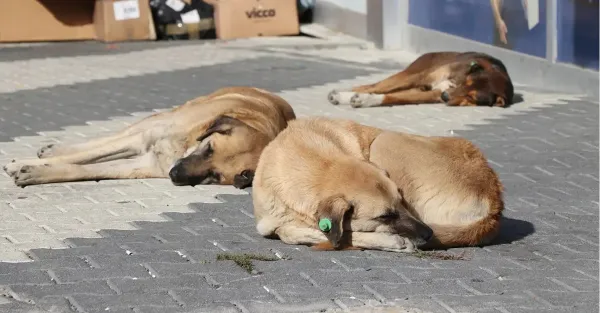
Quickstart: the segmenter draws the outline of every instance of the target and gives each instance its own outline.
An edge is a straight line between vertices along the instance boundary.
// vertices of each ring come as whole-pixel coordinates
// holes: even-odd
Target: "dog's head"
[[[514,93],[514,88],[510,78],[506,69],[502,62],[496,59],[490,57],[486,58],[483,57],[479,58],[472,58],[460,61],[458,66],[455,68],[457,86],[443,92],[441,98],[445,102],[450,106],[495,106],[502,107],[512,104]]]
[[[355,171],[360,177],[355,177],[361,181],[351,194],[344,195],[340,194],[331,196],[321,201],[316,216],[316,221],[329,220],[331,227],[324,232],[332,246],[336,249],[340,249],[345,245],[349,244],[344,236],[344,232],[354,231],[359,232],[376,232],[397,234],[410,240],[417,246],[423,245],[433,236],[433,230],[412,215],[406,208],[400,191],[386,172],[369,164],[374,170],[365,171],[358,166]],[[339,183],[349,185],[353,184],[350,176],[348,181]]]
[[[222,184],[227,185],[231,184],[238,188],[245,188],[251,186],[254,174],[260,154],[269,141],[266,136],[238,119],[226,116],[220,116],[212,122],[205,132],[198,137],[195,143],[181,159],[177,160],[169,172],[169,176],[172,182],[177,185]]]

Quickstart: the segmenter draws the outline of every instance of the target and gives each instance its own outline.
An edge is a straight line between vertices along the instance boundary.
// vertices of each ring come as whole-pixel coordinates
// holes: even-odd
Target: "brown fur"
[[[327,97],[332,104],[349,104],[355,107],[369,107],[411,104],[440,103],[444,102],[449,106],[469,106],[482,105],[503,107],[508,104],[512,104],[514,89],[509,75],[503,63],[499,60],[487,54],[472,52],[461,53],[457,52],[435,52],[422,55],[410,64],[406,69],[379,82],[372,84],[354,87],[349,91],[341,91],[333,90]]]
[[[472,246],[489,243],[498,232],[501,215],[504,207],[502,197],[503,188],[496,174],[488,164],[484,156],[477,147],[465,139],[452,137],[428,137],[389,131],[381,134],[370,146],[371,156],[370,161],[387,170],[391,178],[402,191],[408,209],[434,230],[434,236],[425,247],[432,248],[445,248],[461,246]]]
[[[441,248],[487,244],[497,233],[503,208],[502,185],[482,154],[472,143],[464,139],[449,137],[427,137],[381,130],[345,120],[313,118],[295,121],[264,149],[258,164],[254,181],[253,199],[258,232],[264,236],[277,237],[289,244],[311,244],[318,250],[367,248],[394,251],[411,251],[416,246],[423,244],[428,232],[420,222],[425,223],[433,232],[433,237],[422,247]],[[333,217],[333,230],[342,232],[335,236],[318,230],[318,221],[322,216]],[[399,192],[392,196],[391,189],[395,189]]]
[[[286,127],[289,120],[296,119],[291,107],[284,99],[265,90],[247,87],[231,87],[220,89],[206,96],[199,97],[169,111],[154,114],[130,126],[114,135],[75,145],[50,145],[42,148],[38,153],[39,159],[14,160],[3,168],[14,180],[18,186],[84,180],[147,178],[170,178],[176,185],[213,184],[232,184],[240,188],[249,186],[262,149]]]

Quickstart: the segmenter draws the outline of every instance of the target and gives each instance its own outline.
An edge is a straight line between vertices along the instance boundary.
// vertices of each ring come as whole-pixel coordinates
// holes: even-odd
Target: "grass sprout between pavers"
[[[254,268],[252,260],[265,261],[277,261],[282,259],[272,256],[260,254],[246,253],[238,253],[240,254],[232,253],[222,253],[217,255],[217,261],[229,260],[234,261],[234,263],[242,268],[251,274],[255,274]]]
[[[438,251],[427,251],[417,250],[410,255],[422,259],[426,259],[449,260],[470,260],[471,258],[470,256],[466,255],[466,251],[462,251],[462,252],[458,254],[454,254],[446,252]]]
[[[227,260],[232,261],[247,272],[251,274],[260,274],[254,270],[253,260],[262,261],[277,261],[286,259],[288,258],[280,258],[264,254],[246,253],[221,253],[216,256],[216,261],[223,261]],[[470,256],[466,255],[466,251],[456,254],[440,251],[427,251],[417,250],[409,255],[422,259],[452,260],[471,260]]]

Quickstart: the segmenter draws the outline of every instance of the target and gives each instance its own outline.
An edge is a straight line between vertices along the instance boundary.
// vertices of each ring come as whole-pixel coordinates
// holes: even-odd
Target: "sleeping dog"
[[[433,248],[444,248],[485,244],[494,238],[499,228],[503,205],[501,183],[481,152],[470,142],[464,139],[451,137],[427,137],[383,130],[362,125],[352,121],[322,118],[293,120],[263,151],[257,166],[253,183],[253,203],[258,232],[265,237],[276,237],[289,244],[313,245],[318,249],[366,248],[400,252],[413,251],[416,247]]]
[[[372,84],[354,87],[349,91],[331,91],[328,96],[329,102],[335,105],[342,104],[349,104],[355,108],[399,105],[410,104],[445,103],[449,106],[492,106],[503,107],[512,104],[514,92],[513,84],[505,66],[501,61],[487,54],[472,52],[461,53],[455,52],[436,52],[422,55],[409,65],[406,69],[379,82]]]

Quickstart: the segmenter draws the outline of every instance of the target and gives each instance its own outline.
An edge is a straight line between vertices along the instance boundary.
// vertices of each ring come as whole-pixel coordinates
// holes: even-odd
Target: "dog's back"
[[[253,127],[257,128],[262,132],[270,135],[271,139],[275,137],[281,130],[287,126],[287,121],[295,119],[295,115],[291,106],[282,98],[272,93],[262,89],[250,87],[226,87],[218,90],[206,96],[199,97],[188,102],[176,108],[172,111],[175,115],[178,121],[184,120],[195,121],[188,124],[198,124],[205,118],[213,118],[220,115],[224,115],[241,120]]]
[[[449,137],[426,137],[395,132],[384,132],[376,138],[370,148],[372,162],[388,171],[392,179],[403,192],[404,197],[413,213],[434,230],[435,238],[430,246],[445,247],[482,244],[490,240],[497,232],[503,207],[502,196],[502,186],[496,174],[489,166],[483,154],[470,142],[464,139]]]

